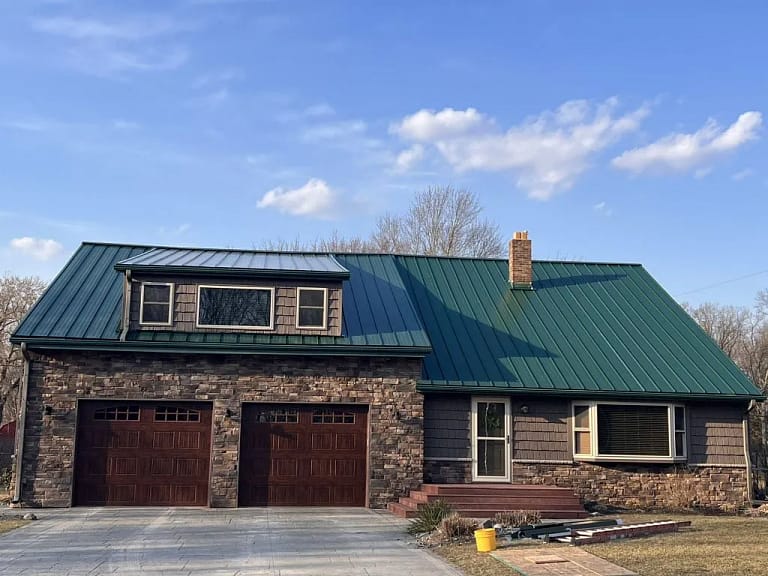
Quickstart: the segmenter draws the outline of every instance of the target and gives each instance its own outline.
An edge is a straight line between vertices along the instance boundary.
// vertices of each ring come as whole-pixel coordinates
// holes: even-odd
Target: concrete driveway
[[[369,575],[405,575],[456,576],[460,573],[429,553],[414,547],[404,532],[405,522],[384,512],[363,509],[325,508],[194,509],[190,508],[77,508],[68,510],[35,510],[40,519],[24,527],[0,536],[0,575],[159,575],[236,576],[244,575]]]

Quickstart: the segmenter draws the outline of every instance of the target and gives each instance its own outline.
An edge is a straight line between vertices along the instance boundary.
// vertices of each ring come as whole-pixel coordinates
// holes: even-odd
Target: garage
[[[179,505],[206,506],[208,502],[211,432],[211,407],[209,403],[118,401],[80,401],[79,406],[75,465],[74,505],[157,506]]]
[[[344,405],[244,404],[241,441],[239,485],[239,505],[246,506],[366,506],[367,407]]]

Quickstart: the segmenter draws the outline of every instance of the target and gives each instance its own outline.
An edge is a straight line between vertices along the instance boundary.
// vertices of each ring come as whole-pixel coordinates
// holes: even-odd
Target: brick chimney
[[[528,231],[520,231],[514,233],[513,239],[509,243],[509,279],[512,289],[521,289],[532,290],[532,261],[531,242],[528,238]]]

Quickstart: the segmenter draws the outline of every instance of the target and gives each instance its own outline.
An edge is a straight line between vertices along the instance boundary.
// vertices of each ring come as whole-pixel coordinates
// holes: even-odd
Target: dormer
[[[157,248],[117,263],[115,269],[124,273],[124,288],[123,333],[130,331],[150,331],[218,333],[261,333],[289,335],[341,336],[342,312],[342,284],[351,274],[331,254],[259,252],[255,251],[167,248]]]

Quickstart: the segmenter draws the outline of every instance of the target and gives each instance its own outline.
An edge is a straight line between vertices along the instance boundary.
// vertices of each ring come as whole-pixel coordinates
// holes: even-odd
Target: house
[[[14,499],[33,505],[205,505],[216,507],[283,505],[381,507],[425,483],[481,483],[548,484],[571,488],[583,498],[614,504],[664,506],[682,486],[702,508],[730,508],[748,499],[747,412],[762,395],[640,265],[533,261],[527,233],[515,233],[508,260],[365,254],[284,253],[83,243],[11,338],[22,347],[26,365],[18,438],[21,468],[14,485]]]

